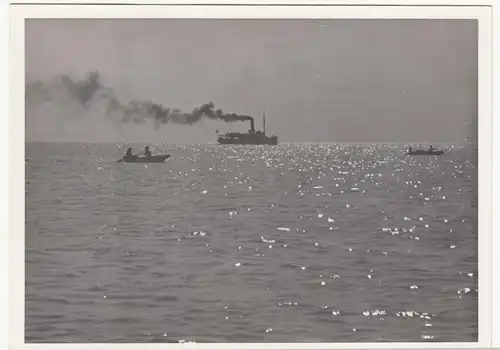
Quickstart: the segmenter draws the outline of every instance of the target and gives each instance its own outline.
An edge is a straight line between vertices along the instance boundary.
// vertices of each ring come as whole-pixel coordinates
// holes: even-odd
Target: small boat
[[[445,152],[442,150],[432,150],[419,149],[415,150],[412,150],[408,151],[407,155],[441,155]]]
[[[172,156],[168,154],[166,155],[157,155],[147,156],[141,155],[125,156],[121,159],[117,161],[119,162],[132,163],[164,163],[166,159],[170,158]]]

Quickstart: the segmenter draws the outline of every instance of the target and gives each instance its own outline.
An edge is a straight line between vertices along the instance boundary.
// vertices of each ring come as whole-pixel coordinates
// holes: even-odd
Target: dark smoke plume
[[[225,113],[220,109],[215,110],[215,106],[212,102],[204,104],[200,107],[196,108],[190,113],[183,112],[178,109],[173,109],[151,102],[145,102],[131,101],[128,105],[124,105],[115,99],[109,106],[107,114],[118,113],[123,115],[122,122],[138,122],[138,120],[152,119],[157,130],[161,125],[171,123],[192,125],[197,123],[204,117],[214,120],[221,120],[225,122],[244,121],[249,121],[254,119],[250,116],[237,114],[235,113]]]
[[[84,80],[75,82],[69,77],[65,75],[59,76],[54,83],[49,86],[40,81],[33,82],[26,85],[26,95],[28,99],[30,99],[38,97],[49,101],[53,97],[52,95],[57,92],[54,85],[56,84],[66,90],[69,95],[73,97],[80,105],[84,106],[89,103],[95,98],[98,91],[104,91],[104,89],[100,82],[100,76],[98,72],[90,72]]]
[[[164,124],[172,123],[177,124],[191,125],[195,124],[205,117],[214,120],[221,120],[225,122],[244,121],[252,121],[253,117],[234,113],[225,113],[220,109],[216,109],[212,102],[201,105],[189,113],[183,112],[175,108],[171,109],[160,104],[149,101],[131,101],[125,104],[118,99],[109,88],[103,87],[100,75],[98,71],[89,73],[82,81],[75,81],[70,77],[63,75],[50,84],[43,83],[39,81],[26,84],[26,95],[28,106],[33,108],[38,102],[60,101],[63,94],[64,104],[76,106],[80,109],[88,109],[93,108],[97,105],[104,107],[104,117],[109,118],[115,118],[119,124],[143,124],[149,121],[153,123],[156,131]]]

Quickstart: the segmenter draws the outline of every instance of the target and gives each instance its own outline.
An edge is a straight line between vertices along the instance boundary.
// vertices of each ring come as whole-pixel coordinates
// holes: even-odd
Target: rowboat
[[[132,163],[164,163],[166,159],[170,158],[172,156],[168,154],[166,155],[143,156],[137,155],[129,156],[125,156],[121,159],[117,161],[119,162]]]
[[[408,151],[407,155],[441,155],[445,152],[442,150],[411,150],[413,151]]]

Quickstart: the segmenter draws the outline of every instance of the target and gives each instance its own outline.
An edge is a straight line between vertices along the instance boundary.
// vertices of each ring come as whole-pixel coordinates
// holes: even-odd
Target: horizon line
[[[431,144],[442,145],[471,144],[477,144],[478,142],[474,142],[466,141],[462,142],[454,141],[443,142],[425,141],[284,141],[286,142],[281,142],[277,145],[296,144],[382,144],[415,145]],[[25,144],[98,144],[153,144],[151,145],[170,144],[195,145],[201,144],[212,145],[220,145],[216,142],[196,142],[192,143],[176,142],[159,142],[159,143],[143,141],[130,141],[132,142],[124,141],[25,141]],[[245,146],[253,146],[251,145],[242,145]],[[267,145],[259,145],[263,147]]]

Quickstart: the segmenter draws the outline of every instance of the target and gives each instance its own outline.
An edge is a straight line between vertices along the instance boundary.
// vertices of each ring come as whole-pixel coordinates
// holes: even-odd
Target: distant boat
[[[129,156],[125,156],[121,159],[117,161],[119,162],[132,163],[164,163],[166,159],[170,158],[172,156],[168,154],[166,155],[142,156],[137,155]]]
[[[445,152],[443,150],[439,150],[431,148],[429,149],[412,149],[411,146],[407,153],[409,155],[441,155]]]
[[[258,131],[255,130],[254,121],[253,117],[249,117],[250,125],[250,130],[246,133],[239,133],[235,132],[227,133],[218,137],[217,142],[222,145],[228,145],[226,144],[237,145],[278,145],[278,137],[274,135],[272,136],[267,136],[265,126],[266,125],[265,118],[265,110],[263,113],[263,131],[258,130]]]

